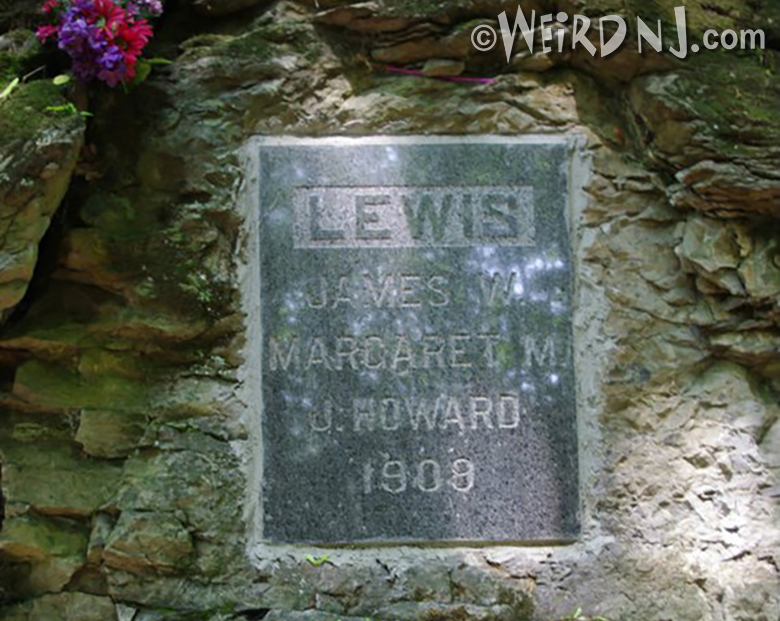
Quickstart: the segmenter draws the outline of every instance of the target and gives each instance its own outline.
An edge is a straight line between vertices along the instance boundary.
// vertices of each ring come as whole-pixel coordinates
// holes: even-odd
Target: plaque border
[[[245,229],[250,241],[245,246],[246,259],[242,276],[244,299],[243,307],[247,314],[247,345],[243,351],[252,350],[251,343],[262,342],[261,280],[259,250],[260,151],[261,147],[400,145],[563,145],[567,147],[568,162],[566,209],[565,218],[571,251],[572,267],[572,354],[574,366],[575,422],[577,451],[578,503],[577,512],[578,534],[570,538],[542,540],[402,539],[394,540],[383,539],[336,542],[282,542],[265,538],[263,519],[263,441],[262,418],[264,410],[262,383],[262,347],[255,347],[255,355],[248,356],[243,366],[251,368],[240,374],[245,383],[242,392],[245,397],[250,421],[249,444],[253,449],[247,461],[249,465],[246,504],[244,513],[249,531],[247,538],[247,550],[291,548],[352,549],[392,548],[412,545],[421,549],[474,548],[537,548],[581,545],[586,537],[587,518],[591,515],[583,488],[586,472],[592,470],[591,456],[585,449],[594,439],[583,419],[584,400],[591,391],[583,390],[583,377],[577,373],[578,346],[583,336],[577,328],[578,309],[576,304],[580,285],[580,249],[583,244],[578,220],[589,203],[586,188],[591,176],[591,155],[585,150],[592,146],[588,135],[575,131],[518,135],[486,134],[413,134],[397,135],[387,134],[347,136],[254,134],[247,139],[243,150],[242,165],[247,172],[238,193],[249,226]],[[261,338],[252,339],[253,332]]]

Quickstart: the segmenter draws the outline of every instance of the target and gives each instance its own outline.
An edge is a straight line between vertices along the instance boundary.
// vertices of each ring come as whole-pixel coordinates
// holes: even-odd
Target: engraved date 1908
[[[417,463],[408,463],[401,460],[387,459],[377,467],[373,461],[368,461],[363,468],[364,494],[371,494],[376,491],[397,494],[413,490],[429,493],[441,491],[448,486],[457,492],[468,493],[473,489],[475,482],[475,464],[468,458],[459,458],[451,462],[447,471],[437,460],[425,459]]]

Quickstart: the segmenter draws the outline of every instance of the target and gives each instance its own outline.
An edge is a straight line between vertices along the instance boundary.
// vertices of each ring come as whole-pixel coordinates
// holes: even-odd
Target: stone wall
[[[0,104],[0,309],[0,452],[3,511],[0,550],[0,618],[18,620],[117,621],[171,619],[364,620],[551,620],[573,612],[625,621],[776,621],[780,615],[780,454],[778,328],[780,321],[780,122],[775,53],[702,53],[677,64],[668,55],[640,57],[629,49],[603,61],[576,54],[543,59],[475,53],[469,41],[470,27],[517,5],[495,2],[341,1],[182,0],[170,3],[159,30],[157,52],[177,60],[130,94],[93,89],[90,121],[43,112],[62,96],[44,80],[32,80]],[[257,232],[246,146],[254,135],[352,135],[567,133],[580,145],[585,186],[571,213],[577,272],[576,315],[583,536],[575,546],[542,547],[312,549],[262,545],[253,534],[258,493],[257,326],[254,282]],[[522,6],[598,15],[617,10],[672,22],[672,7],[686,4],[692,30],[764,27],[771,48],[780,44],[780,10],[769,0],[747,4],[735,0],[628,2],[562,0]],[[0,74],[4,82],[32,58],[55,64],[18,33],[0,37]],[[498,78],[490,85],[455,83],[389,74],[384,64]],[[21,5],[0,5],[3,26],[27,24]]]

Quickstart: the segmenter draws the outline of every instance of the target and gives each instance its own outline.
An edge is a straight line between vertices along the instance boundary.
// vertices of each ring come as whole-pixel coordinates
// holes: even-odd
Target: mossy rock
[[[8,513],[19,513],[29,507],[42,514],[54,514],[76,518],[84,518],[110,502],[116,491],[122,472],[121,467],[107,461],[86,458],[78,452],[73,444],[38,443],[33,451],[28,443],[4,442],[2,447],[3,473],[3,493]]]
[[[578,13],[596,17],[611,14],[619,14],[634,21],[638,15],[649,25],[658,20],[669,26],[675,26],[675,8],[685,6],[688,25],[693,32],[699,34],[710,28],[721,30],[732,28],[761,28],[755,22],[755,17],[774,17],[780,10],[774,6],[776,0],[764,0],[758,3],[746,3],[742,0],[689,0],[682,2],[678,0],[590,0],[574,3]],[[500,2],[487,3],[470,0],[385,0],[378,13],[383,15],[424,19],[437,18],[447,22],[447,16],[460,15],[477,15],[484,17],[496,18],[505,9],[513,19],[516,6]],[[532,10],[536,11],[537,15],[557,12],[555,3],[540,1],[521,4],[523,10],[529,17]]]
[[[310,28],[306,24],[272,23],[249,31],[239,36],[219,35],[211,34],[195,36],[182,44],[188,59],[216,56],[237,60],[263,61],[273,59],[287,48],[302,54],[310,53],[315,41]]]
[[[25,400],[42,408],[55,409],[76,409],[80,408],[107,409],[114,411],[131,411],[142,410],[149,402],[148,387],[144,382],[116,375],[108,374],[86,378],[78,374],[59,366],[34,360],[29,360],[17,369],[13,393]]]
[[[764,64],[759,54],[712,52],[695,56],[682,63],[680,70],[665,76],[649,76],[636,81],[632,86],[632,104],[648,127],[656,146],[676,168],[692,166],[704,160],[721,162],[748,161],[750,169],[775,170],[777,158],[774,148],[780,136],[780,114],[777,103],[780,92],[780,76]],[[732,193],[732,201],[746,199]],[[720,180],[728,186],[731,182]]]
[[[60,89],[49,80],[39,80],[28,83],[20,84],[6,99],[0,102],[0,149],[6,150],[19,141],[25,141],[49,128],[61,127],[65,124],[83,124],[83,119],[77,114],[47,111],[49,107],[68,105]]]
[[[40,561],[50,556],[63,557],[85,557],[89,534],[78,521],[44,517],[33,514],[10,517],[5,523],[0,538],[0,550],[18,561]]]
[[[745,138],[750,137],[750,144],[762,143],[768,146],[774,146],[780,133],[780,110],[777,103],[780,98],[780,75],[764,64],[762,57],[757,54],[729,54],[725,53],[700,54],[687,65],[692,72],[675,84],[676,91],[691,109],[695,117],[716,131],[731,156],[744,149]]]
[[[705,116],[717,115],[740,118],[744,120],[770,124],[780,129],[780,110],[777,103],[780,98],[780,76],[764,62],[763,57],[757,54],[753,56],[739,56],[731,55],[727,58],[721,55],[703,58],[699,66],[701,74],[709,84],[710,89],[721,89],[720,92],[711,92],[712,97],[703,97],[697,104]]]
[[[455,11],[473,11],[477,4],[472,0],[452,0],[448,1],[440,0],[395,0],[387,2],[384,13],[400,17],[432,17]],[[496,15],[502,10],[497,2],[496,6],[497,10]]]
[[[0,36],[0,90],[11,80],[16,77],[20,78],[34,69],[34,65],[39,59],[42,49],[33,32],[26,30],[14,30]]]
[[[67,593],[50,594],[12,606],[0,609],[0,619],[7,621],[42,621],[46,620],[71,621],[117,621],[115,605],[109,597],[105,597],[76,592],[65,592]]]
[[[577,7],[578,12],[594,17],[617,14],[627,18],[629,30],[636,31],[636,17],[641,18],[650,28],[655,29],[656,21],[661,20],[663,27],[676,29],[675,9],[681,6],[685,8],[686,20],[690,35],[699,36],[709,29],[721,31],[728,29],[747,29],[764,28],[773,24],[768,18],[773,17],[773,13],[780,13],[780,9],[776,8],[774,0],[764,0],[760,2],[746,3],[742,0],[645,0],[592,0]]]

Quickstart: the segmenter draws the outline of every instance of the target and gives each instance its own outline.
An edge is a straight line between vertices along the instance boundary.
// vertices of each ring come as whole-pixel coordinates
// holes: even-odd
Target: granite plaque
[[[574,372],[572,362],[572,267],[567,223],[569,147],[563,139],[372,138],[368,139],[259,139],[262,366],[262,538],[269,542],[334,544],[356,542],[545,542],[573,540],[578,532],[578,486]]]

